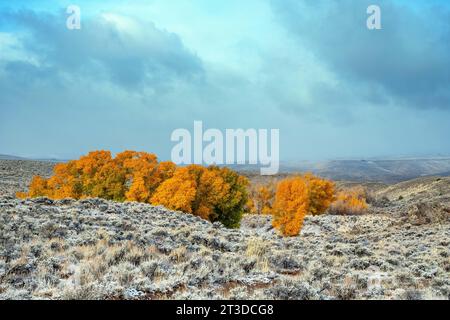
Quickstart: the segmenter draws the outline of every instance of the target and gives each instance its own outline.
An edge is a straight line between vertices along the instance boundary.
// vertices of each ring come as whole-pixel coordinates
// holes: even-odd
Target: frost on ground
[[[53,201],[48,199],[19,200],[4,192],[0,199],[0,299],[303,299],[450,299],[450,227],[448,203],[413,202],[408,199],[388,199],[375,204],[371,214],[360,216],[332,216],[308,217],[300,236],[293,238],[280,238],[271,227],[269,216],[245,216],[240,230],[230,230],[190,215],[139,203],[116,203],[98,199]],[[8,189],[3,181],[7,180],[8,186],[20,187],[21,182],[14,182],[14,177],[29,177],[28,173],[10,173],[10,180],[0,178],[0,190]]]

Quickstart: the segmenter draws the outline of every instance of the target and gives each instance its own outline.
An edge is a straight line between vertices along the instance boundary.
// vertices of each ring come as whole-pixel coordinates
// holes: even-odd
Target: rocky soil
[[[271,227],[269,216],[245,216],[240,230],[229,230],[187,214],[139,203],[116,203],[98,199],[53,201],[48,199],[18,200],[11,195],[16,191],[22,191],[33,174],[49,175],[52,164],[17,161],[0,161],[0,299],[286,299],[450,299],[450,213],[448,199],[450,189],[445,187],[448,179],[434,178],[427,182],[418,181],[402,186],[377,189],[369,214],[361,216],[332,216],[308,217],[300,236],[292,238],[280,238]]]

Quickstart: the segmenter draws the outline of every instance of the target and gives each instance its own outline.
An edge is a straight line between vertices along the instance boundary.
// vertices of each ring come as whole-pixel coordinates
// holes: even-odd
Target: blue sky
[[[114,152],[131,149],[153,152],[168,160],[173,145],[169,134],[178,127],[192,129],[194,120],[202,120],[206,128],[280,128],[280,154],[282,160],[310,160],[364,157],[450,155],[450,5],[447,1],[259,0],[235,1],[188,0],[118,1],[26,1],[0,2],[0,153],[36,157],[74,158],[93,149],[108,149]],[[382,12],[382,30],[369,31],[366,27],[366,8],[371,4],[380,5]],[[65,9],[72,3],[81,8],[81,30],[67,30]]]

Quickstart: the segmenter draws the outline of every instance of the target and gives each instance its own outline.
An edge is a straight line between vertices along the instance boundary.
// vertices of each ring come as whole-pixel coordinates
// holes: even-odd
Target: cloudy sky
[[[168,160],[173,145],[169,135],[177,128],[192,129],[194,120],[202,120],[206,128],[280,128],[280,154],[282,160],[307,160],[403,156],[450,155],[450,3],[446,1],[318,0],[182,0],[102,1],[88,0],[54,1],[0,1],[0,153],[34,157],[74,158],[93,149],[108,149],[114,152],[130,149],[153,152]],[[382,30],[367,30],[367,7],[371,4],[380,5],[382,15]],[[67,8],[72,3],[81,8],[81,30],[66,29]]]

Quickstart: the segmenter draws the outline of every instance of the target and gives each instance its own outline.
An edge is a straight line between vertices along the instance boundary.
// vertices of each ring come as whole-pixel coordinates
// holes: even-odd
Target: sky
[[[0,153],[39,158],[76,158],[92,150],[106,149],[115,152],[131,149],[156,153],[162,159],[169,159],[173,143],[170,139],[171,133],[178,128],[193,130],[193,121],[202,120],[205,128],[232,129],[280,129],[280,159],[285,161],[406,156],[427,156],[450,155],[450,1],[324,0],[216,0],[66,1],[0,0]],[[367,6],[377,4],[381,10],[381,30],[369,30],[366,25]],[[81,30],[70,30],[66,27],[67,7],[72,4],[79,6],[81,13]]]

